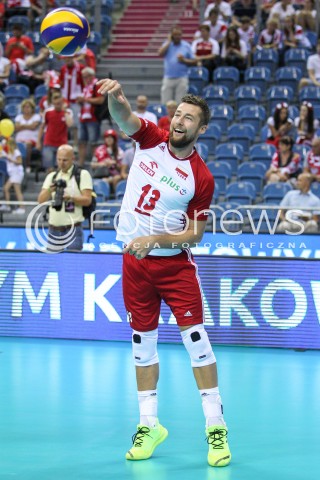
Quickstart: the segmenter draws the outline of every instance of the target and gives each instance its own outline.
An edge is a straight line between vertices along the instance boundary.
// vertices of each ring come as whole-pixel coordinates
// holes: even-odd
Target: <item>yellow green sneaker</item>
[[[137,432],[133,435],[132,439],[133,445],[131,449],[126,453],[126,460],[142,460],[147,459],[151,457],[156,447],[165,440],[168,435],[168,430],[158,423],[155,428],[151,428],[142,424],[137,425]]]
[[[207,456],[209,465],[219,467],[225,466],[229,464],[231,460],[231,453],[229,447],[227,438],[228,430],[227,428],[221,425],[217,425],[206,428],[206,434],[207,442],[209,445],[208,458]]]

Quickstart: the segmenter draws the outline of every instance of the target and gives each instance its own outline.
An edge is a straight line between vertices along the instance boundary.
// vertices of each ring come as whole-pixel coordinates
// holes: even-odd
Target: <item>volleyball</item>
[[[48,49],[54,53],[65,56],[71,56],[75,54],[83,48],[90,35],[90,28],[87,18],[80,12],[73,8],[57,8],[46,15],[42,21],[40,29],[41,39]]]

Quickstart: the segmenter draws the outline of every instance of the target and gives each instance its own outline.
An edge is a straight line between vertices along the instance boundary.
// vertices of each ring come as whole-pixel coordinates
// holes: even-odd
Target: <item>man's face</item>
[[[136,102],[137,110],[141,112],[144,112],[146,110],[148,103],[147,97],[142,95],[140,95],[139,97],[138,95]]]
[[[297,179],[297,186],[298,190],[303,191],[308,191],[310,186],[309,176],[304,174],[300,174]]]
[[[20,29],[14,28],[13,31],[13,36],[17,38],[20,38],[22,35],[22,31]]]
[[[179,29],[174,29],[172,32],[171,36],[173,43],[178,44],[180,43],[182,36],[182,31]]]
[[[320,140],[316,139],[312,142],[312,150],[313,152],[316,156],[320,155]]]
[[[181,103],[177,108],[170,125],[170,132],[169,136],[171,145],[176,148],[184,148],[195,142],[199,134],[204,132],[207,128],[204,126],[200,126],[201,118],[201,110],[198,106],[185,103]]]
[[[61,110],[63,105],[63,98],[60,94],[60,96],[53,96],[52,101],[52,103],[55,109],[57,110]]]
[[[57,153],[57,160],[58,168],[64,173],[65,173],[69,170],[73,163],[73,158],[74,158],[72,149],[64,148],[60,148]]]
[[[89,85],[90,84],[94,77],[90,74],[86,73],[88,74],[82,74],[82,77],[85,85]]]

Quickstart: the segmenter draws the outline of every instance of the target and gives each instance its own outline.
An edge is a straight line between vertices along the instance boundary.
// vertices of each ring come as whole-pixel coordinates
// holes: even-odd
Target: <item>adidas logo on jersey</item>
[[[192,315],[193,314],[189,311],[187,311],[184,315],[184,317],[191,317]]]

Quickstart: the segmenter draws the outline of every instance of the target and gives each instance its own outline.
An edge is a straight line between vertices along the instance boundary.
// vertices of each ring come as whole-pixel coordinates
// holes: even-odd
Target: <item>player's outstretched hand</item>
[[[132,240],[123,250],[123,254],[128,253],[135,256],[138,260],[145,258],[154,247],[154,238],[153,240],[151,236],[144,237],[138,237]]]
[[[98,81],[97,83],[98,89],[98,93],[102,95],[107,95],[105,94],[111,95],[120,103],[125,103],[125,97],[120,84],[117,80],[110,79],[106,78],[108,79],[103,79]]]

